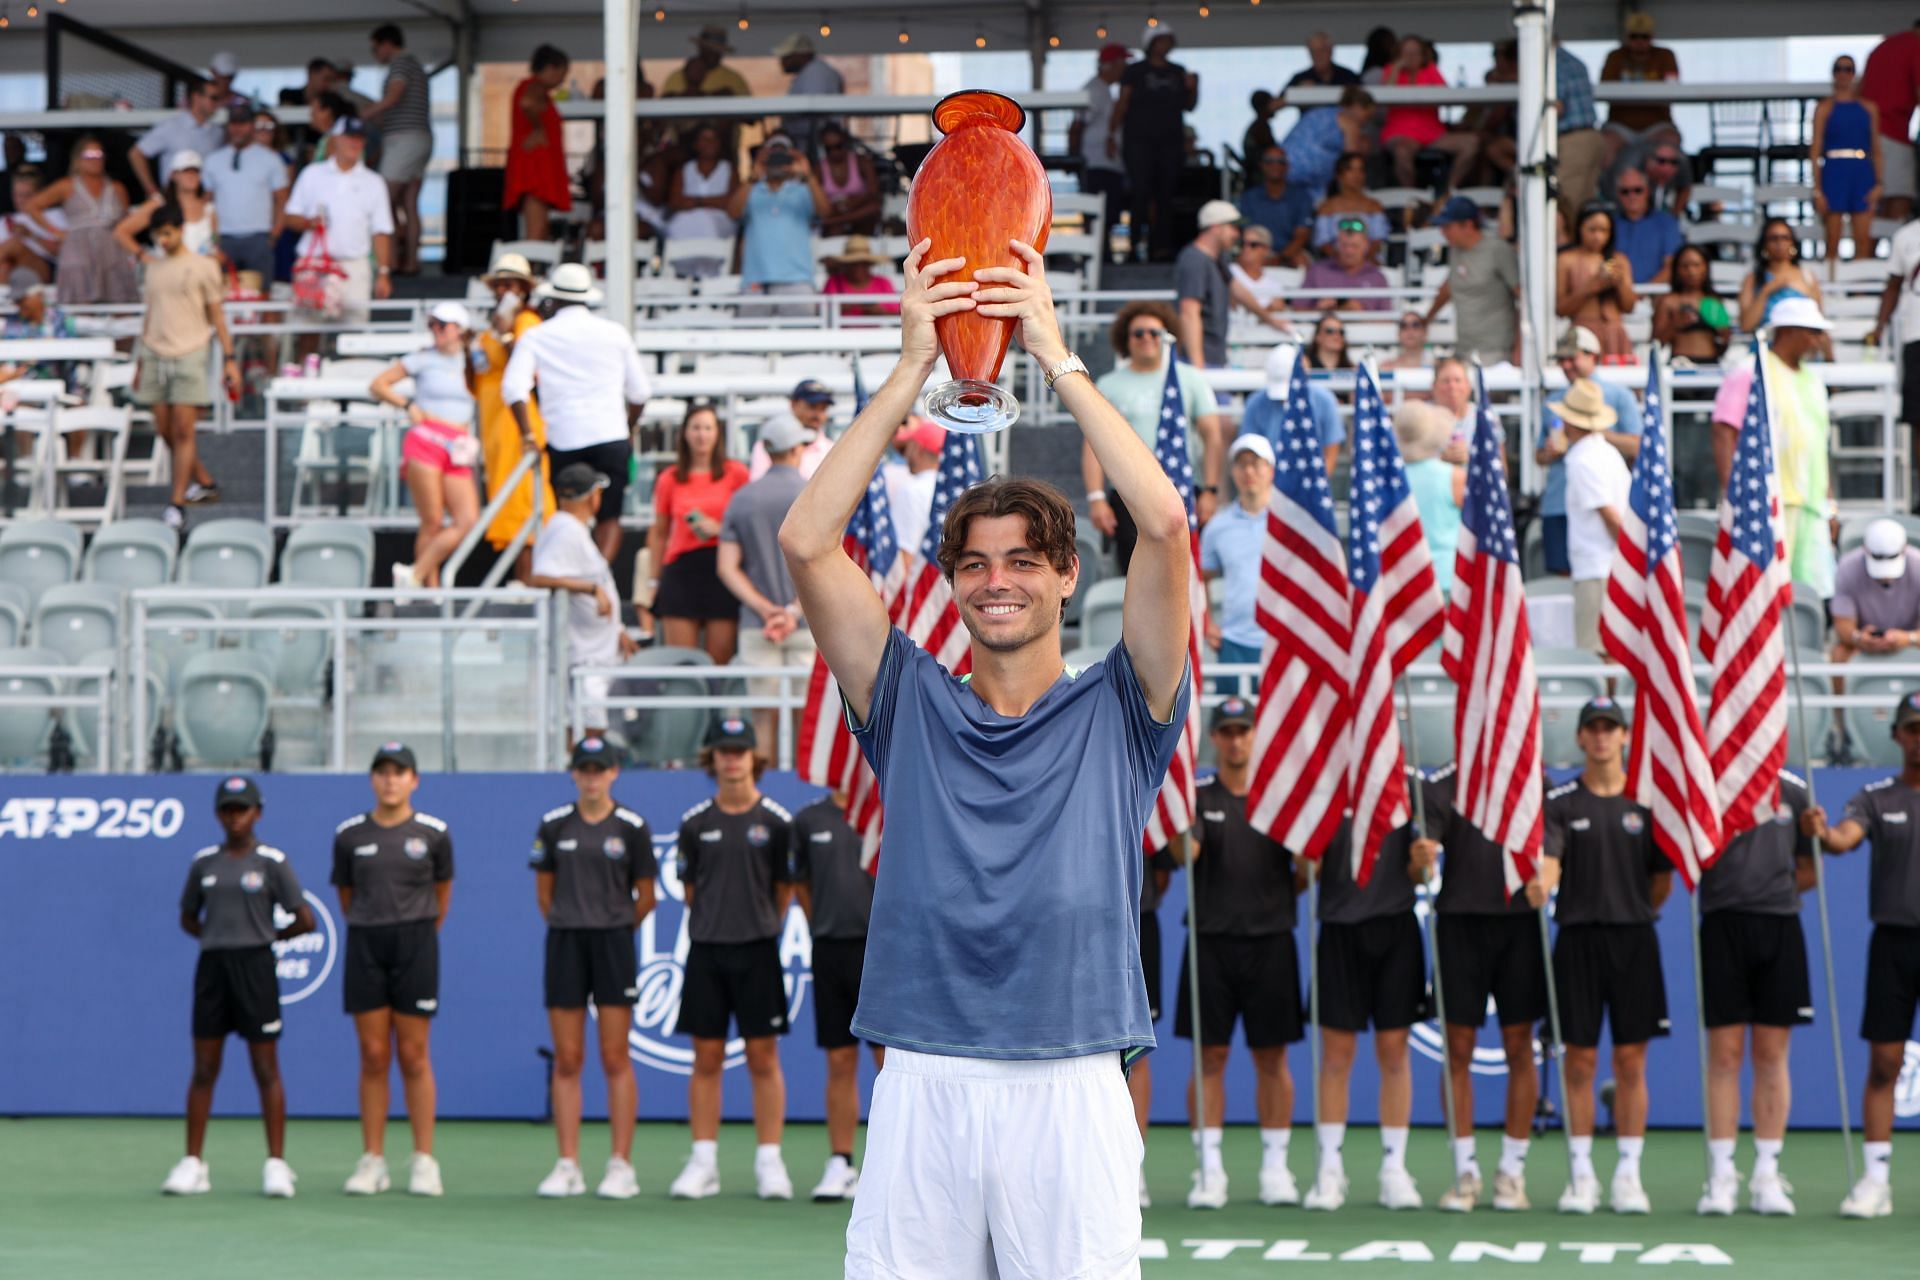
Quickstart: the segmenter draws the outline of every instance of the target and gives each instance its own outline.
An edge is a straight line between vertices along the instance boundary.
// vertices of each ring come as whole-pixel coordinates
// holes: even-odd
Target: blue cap
[[[1216,706],[1210,724],[1210,730],[1218,730],[1225,727],[1237,725],[1252,728],[1255,723],[1255,708],[1252,701],[1233,694]]]
[[[619,754],[609,742],[596,734],[581,738],[574,746],[570,760],[570,769],[594,768],[607,769],[618,768],[620,761]]]
[[[789,400],[812,404],[831,403],[833,396],[831,391],[820,381],[813,379],[806,379],[797,384],[789,396]]]
[[[1625,709],[1613,698],[1603,695],[1592,699],[1583,705],[1578,718],[1577,727],[1583,729],[1589,724],[1596,721],[1609,721],[1623,728],[1629,727],[1629,717]]]
[[[716,720],[709,733],[705,745],[714,749],[753,750],[757,748],[757,736],[752,722],[746,718],[730,715]]]
[[[1458,222],[1467,222],[1477,226],[1483,221],[1481,212],[1478,205],[1468,197],[1456,195],[1448,200],[1433,219],[1431,225],[1439,227]]]

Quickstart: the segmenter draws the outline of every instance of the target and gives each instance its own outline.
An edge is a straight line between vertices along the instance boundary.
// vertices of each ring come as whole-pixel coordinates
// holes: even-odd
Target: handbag
[[[347,274],[328,251],[324,225],[313,227],[309,237],[307,249],[293,265],[293,297],[300,307],[328,319],[338,319],[345,313],[345,287]]]

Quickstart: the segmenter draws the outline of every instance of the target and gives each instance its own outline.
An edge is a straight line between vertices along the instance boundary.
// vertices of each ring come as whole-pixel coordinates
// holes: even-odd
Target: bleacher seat
[[[10,581],[0,580],[0,650],[23,645],[30,622],[33,602],[25,587]]]
[[[128,450],[131,425],[131,411],[120,407],[86,405],[61,409],[55,417],[54,461],[49,482],[54,509],[62,518],[100,524],[116,520],[124,510],[126,476],[124,466]],[[68,480],[75,477],[101,477],[103,496],[98,505],[82,506],[72,503]],[[72,448],[91,441],[94,460],[73,457]]]
[[[705,739],[714,712],[707,707],[653,707],[619,712],[613,726],[626,741],[626,757],[632,762],[659,768],[694,764]],[[661,646],[640,650],[628,661],[636,666],[669,666],[705,669],[684,678],[671,676],[623,677],[612,682],[610,696],[674,696],[685,697],[724,696],[723,689],[737,687],[731,676],[723,682],[706,678],[719,672],[705,651],[687,647]]]
[[[1717,517],[1699,512],[1678,512],[1676,516],[1677,542],[1681,553],[1683,580],[1705,583],[1710,575],[1711,560],[1718,535]]]
[[[1067,670],[1075,672],[1083,671],[1106,657],[1111,651],[1110,647],[1089,646],[1083,645],[1063,653],[1063,665]]]
[[[117,520],[102,527],[94,536],[85,556],[84,580],[118,586],[128,590],[166,585],[172,578],[177,557],[179,540],[177,533],[158,520],[139,518]]]
[[[117,648],[125,593],[121,588],[105,584],[69,582],[48,587],[35,606],[33,636],[36,647],[59,652],[69,664],[102,648]]]
[[[183,585],[252,589],[265,585],[270,577],[273,559],[273,538],[270,528],[262,521],[243,518],[227,518],[208,522],[191,528],[177,567],[177,581]]]
[[[217,625],[226,614],[215,604],[182,594],[145,602],[144,609],[146,624],[142,643],[149,658],[148,671],[180,672],[189,661],[218,647],[219,636]],[[170,685],[163,681],[163,687],[171,689]]]
[[[1124,576],[1101,581],[1082,592],[1085,602],[1082,608],[1080,626],[1082,645],[1106,651],[1119,642],[1122,634],[1122,608],[1126,586]]]
[[[1541,674],[1538,678],[1541,700],[1540,711],[1543,763],[1550,768],[1583,764],[1583,754],[1576,741],[1577,723],[1580,707],[1589,699],[1604,695],[1607,691],[1603,665],[1597,655],[1582,649],[1545,648],[1535,651],[1536,667],[1569,666],[1591,666],[1595,671],[1590,675]]]
[[[44,756],[55,721],[50,708],[10,705],[0,702],[0,764],[19,766],[39,764]],[[60,692],[58,677],[22,674],[10,669],[69,665],[63,653],[41,648],[0,648],[0,693],[22,696],[50,697]]]
[[[32,520],[13,523],[0,532],[0,581],[18,584],[25,589],[31,599],[36,600],[51,586],[75,581],[81,568],[83,536],[77,526],[59,520]]]
[[[1076,551],[1079,558],[1079,577],[1075,592],[1064,607],[1063,625],[1078,626],[1082,616],[1086,594],[1107,575],[1107,560],[1096,537],[1085,529],[1076,530]]]
[[[359,589],[369,586],[372,580],[375,553],[373,531],[366,525],[335,522],[315,522],[298,525],[291,531],[282,553],[278,580],[284,584],[321,588]]]
[[[314,697],[322,691],[331,650],[331,636],[325,629],[289,628],[274,631],[252,630],[245,633],[245,647],[270,660],[274,686],[281,694],[299,697]],[[271,592],[247,603],[248,619],[325,619],[332,615],[324,602],[278,597]]]
[[[1881,511],[1855,515],[1847,519],[1840,530],[1839,554],[1843,556],[1862,545],[1867,527],[1875,521],[1881,519],[1892,519],[1900,523],[1907,533],[1909,545],[1920,548],[1920,515],[1893,511]]]
[[[1870,705],[1846,707],[1844,715],[1855,753],[1869,766],[1898,768],[1903,764],[1901,749],[1891,736],[1893,711],[1900,697],[1920,689],[1920,677],[1872,673],[1873,663],[1862,656],[1849,665],[1859,667],[1860,673],[1847,676],[1847,695],[1870,699]],[[1817,739],[1824,735],[1809,725],[1809,734]]]
[[[77,760],[88,763],[96,762],[101,744],[97,708],[89,703],[79,703],[63,710],[61,720],[69,733]],[[163,699],[164,678],[152,672],[142,684],[147,702],[146,724],[156,726]],[[119,698],[127,698],[127,681],[125,672],[121,671],[117,656],[112,650],[102,650],[85,656],[74,665],[82,667],[103,667],[121,673]],[[75,675],[67,679],[68,691],[78,697],[97,697],[98,677]]]
[[[258,766],[262,738],[268,726],[273,689],[273,666],[266,656],[242,648],[205,652],[191,659],[177,677],[172,716],[184,759],[193,765],[236,768]]]
[[[489,272],[504,254],[514,253],[522,255],[533,268],[550,270],[561,261],[562,247],[559,242],[547,240],[512,240],[494,242],[490,250]]]

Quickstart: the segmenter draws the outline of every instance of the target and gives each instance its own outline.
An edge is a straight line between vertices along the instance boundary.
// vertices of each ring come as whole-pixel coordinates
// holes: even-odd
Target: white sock
[[[1710,1139],[1708,1145],[1711,1161],[1711,1175],[1716,1178],[1735,1174],[1734,1157],[1737,1139]]]
[[[1288,1128],[1279,1129],[1261,1128],[1260,1133],[1262,1144],[1262,1168],[1286,1167],[1292,1130]],[[1324,1152],[1324,1134],[1322,1140],[1322,1149]],[[1317,1131],[1322,1126],[1316,1126]]]
[[[1320,1168],[1343,1168],[1342,1148],[1346,1127],[1344,1123],[1323,1123],[1315,1125]]]
[[[1890,1166],[1892,1145],[1890,1140],[1877,1142],[1869,1141],[1864,1144],[1866,1175],[1869,1180],[1880,1185],[1887,1185],[1890,1181]]]
[[[1592,1161],[1593,1135],[1569,1136],[1569,1144],[1575,1178],[1596,1177]]]
[[[692,1144],[692,1156],[694,1161],[705,1167],[712,1167],[717,1161],[717,1140],[695,1140]]]
[[[1475,1153],[1475,1141],[1472,1136],[1452,1138],[1452,1145],[1457,1177],[1473,1172],[1477,1172],[1477,1161]]]
[[[781,1156],[781,1145],[777,1143],[763,1143],[756,1146],[756,1163],[771,1160],[779,1160]]]
[[[1639,1176],[1640,1164],[1645,1142],[1644,1136],[1638,1137],[1621,1136],[1617,1140],[1617,1160],[1615,1178],[1631,1175],[1635,1177]]]
[[[1530,1139],[1515,1139],[1503,1133],[1501,1141],[1501,1155],[1497,1167],[1499,1173],[1512,1177],[1519,1177],[1524,1171],[1524,1163],[1530,1147]]]
[[[1406,1154],[1409,1137],[1409,1128],[1405,1126],[1394,1127],[1382,1125],[1380,1129],[1380,1134],[1382,1149],[1382,1170],[1404,1171]]]
[[[1203,1128],[1199,1132],[1199,1143],[1203,1168],[1206,1173],[1223,1173],[1223,1163],[1221,1153],[1221,1144],[1224,1131],[1220,1128]]]
[[[1784,1144],[1784,1139],[1769,1140],[1756,1138],[1754,1142],[1756,1157],[1753,1173],[1756,1178],[1768,1175],[1777,1175],[1779,1160]]]

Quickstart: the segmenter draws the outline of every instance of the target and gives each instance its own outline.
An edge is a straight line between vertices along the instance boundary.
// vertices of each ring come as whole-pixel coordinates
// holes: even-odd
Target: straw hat
[[[1426,401],[1406,401],[1396,408],[1393,417],[1393,425],[1403,460],[1409,464],[1426,461],[1439,456],[1449,443],[1455,426],[1454,416],[1442,406]]]
[[[1573,381],[1562,399],[1548,407],[1564,426],[1585,430],[1603,430],[1614,425],[1618,420],[1618,415],[1606,402],[1599,386],[1590,379],[1581,378]]]
[[[888,259],[872,251],[869,238],[861,233],[847,236],[843,252],[826,257],[825,264],[830,268],[841,267],[863,263],[874,266],[887,265]]]
[[[495,262],[493,266],[482,278],[483,283],[491,285],[494,281],[502,279],[523,281],[531,283],[537,280],[529,261],[524,255],[509,252],[502,254]]]

